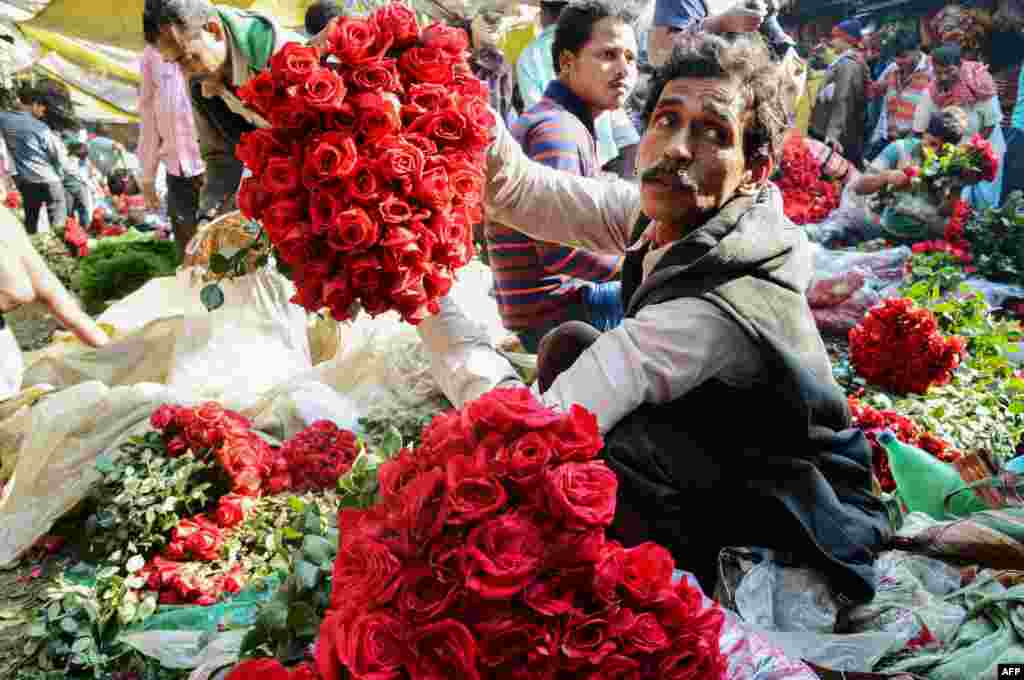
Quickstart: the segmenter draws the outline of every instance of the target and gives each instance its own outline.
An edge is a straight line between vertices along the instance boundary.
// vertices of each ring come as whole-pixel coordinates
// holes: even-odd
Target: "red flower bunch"
[[[944,462],[953,462],[961,457],[962,453],[954,448],[950,443],[934,434],[926,431],[908,418],[894,411],[888,410],[878,410],[861,402],[856,397],[848,396],[848,402],[854,426],[863,430],[873,448],[873,465],[875,474],[883,491],[892,492],[897,487],[889,466],[886,451],[877,440],[877,435],[886,430],[892,431],[900,440],[927,452]]]
[[[89,254],[88,235],[75,217],[70,217],[66,220],[63,238],[66,243],[74,249],[77,257],[84,257]]]
[[[466,59],[469,37],[461,30],[434,23],[421,31],[411,9],[396,2],[367,17],[345,17],[334,23],[326,52],[294,42],[285,46],[272,58],[270,67],[239,90],[239,96],[272,125],[244,135],[236,153],[253,174],[240,188],[239,204],[245,216],[261,222],[278,256],[291,268],[298,292],[292,301],[313,312],[328,308],[337,320],[347,320],[356,301],[372,316],[396,309],[405,321],[416,324],[437,310],[437,300],[449,291],[456,271],[473,257],[472,225],[482,220],[483,156],[495,120],[488,107],[488,88],[471,74]]]
[[[998,173],[999,161],[991,142],[980,135],[976,133],[966,145],[965,151],[969,158],[972,165],[980,170],[982,181],[991,182],[995,180]]]
[[[777,182],[783,196],[784,210],[787,217],[796,224],[818,223],[824,220],[840,203],[840,194],[835,183],[821,179],[821,164],[810,151],[800,135],[792,135],[787,141],[783,149],[781,178]]]
[[[219,469],[223,471],[230,480],[232,492],[249,496],[258,496],[265,480],[270,474],[273,455],[268,444],[251,430],[249,421],[238,413],[227,410],[215,402],[208,402],[194,408],[181,407],[165,404],[152,414],[150,421],[151,426],[162,433],[168,455],[172,457],[180,455],[190,450],[199,457],[210,454],[217,461]]]
[[[164,555],[167,559],[181,561],[189,559],[208,562],[218,559],[223,545],[223,536],[217,524],[201,514],[191,519],[182,519],[171,532],[171,541],[164,551]]]
[[[849,332],[850,356],[852,365],[859,374],[873,384],[898,393],[925,393],[931,386],[947,383],[966,350],[966,343],[958,336],[945,337],[939,332],[936,319],[929,310],[916,307],[911,299],[903,298],[888,298],[870,310],[863,320]]]
[[[287,466],[287,474],[290,478],[290,488],[299,491],[303,491],[333,488],[339,479],[349,471],[358,454],[358,443],[355,435],[350,431],[339,428],[332,421],[318,421],[288,440],[280,451],[279,456]]]
[[[139,573],[146,581],[145,588],[158,593],[158,603],[168,605],[191,604],[206,606],[215,604],[223,593],[234,594],[240,592],[245,583],[245,579],[241,566],[236,564],[226,573],[210,578],[201,576],[195,566],[156,556],[146,564]]]
[[[945,228],[944,235],[945,240],[953,247],[955,252],[962,253],[961,260],[966,264],[970,262],[970,245],[965,236],[965,227],[972,214],[972,210],[967,202],[958,198],[954,203],[951,216]]]
[[[718,644],[725,615],[717,607],[705,608],[701,593],[684,581],[673,587],[674,560],[666,549],[649,542],[627,550],[604,535],[615,514],[617,478],[596,456],[603,445],[595,417],[580,406],[560,414],[540,404],[527,389],[495,389],[457,412],[442,413],[424,431],[419,449],[403,452],[379,468],[380,502],[366,510],[344,509],[339,516],[341,544],[333,572],[331,603],[314,652],[323,679],[412,677],[426,679],[532,677],[617,678],[716,679],[724,676],[727,664]]]
[[[244,661],[235,666],[224,680],[317,680],[319,676],[313,667],[307,663],[301,664],[289,670],[275,659],[267,658],[259,658]]]
[[[12,210],[15,210],[21,207],[22,203],[22,198],[20,193],[16,191],[7,191],[4,203],[6,207]]]

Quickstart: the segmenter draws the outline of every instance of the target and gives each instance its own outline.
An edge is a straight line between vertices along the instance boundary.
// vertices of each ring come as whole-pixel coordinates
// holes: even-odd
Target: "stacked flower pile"
[[[870,310],[863,320],[850,330],[849,337],[851,363],[859,374],[873,384],[900,394],[911,393],[924,394],[931,386],[947,383],[966,352],[965,340],[957,336],[945,337],[939,331],[936,319],[929,310],[917,307],[908,298],[889,298]]]
[[[828,217],[840,204],[840,193],[835,183],[821,179],[821,163],[813,155],[802,137],[798,135],[792,135],[787,141],[783,149],[781,178],[776,182],[783,194],[784,210],[787,217],[796,224],[819,223]]]
[[[314,668],[309,663],[304,663],[290,669],[286,668],[276,659],[261,658],[248,660],[236,665],[224,680],[318,680],[319,676]]]
[[[315,655],[323,680],[346,678],[431,678],[574,677],[587,679],[637,677],[718,679],[727,667],[718,645],[724,618],[721,609],[704,607],[702,595],[684,581],[673,587],[673,559],[666,549],[649,542],[627,550],[604,535],[615,514],[617,481],[613,472],[595,458],[603,445],[594,416],[579,406],[562,415],[540,404],[527,389],[496,389],[458,411],[439,416],[424,431],[422,445],[384,464],[379,472],[381,501],[366,510],[344,509],[339,516],[341,543],[334,567],[330,609],[320,629]]]
[[[990,182],[995,180],[998,173],[999,161],[991,142],[980,135],[977,132],[963,148],[963,152],[966,156],[965,166],[977,170],[980,174],[981,181]]]
[[[358,443],[355,435],[350,431],[339,428],[331,421],[318,421],[286,442],[280,452],[277,460],[286,466],[285,474],[290,488],[297,491],[306,491],[326,489],[334,487],[338,479],[350,469],[358,454]]]
[[[855,397],[849,396],[848,402],[854,426],[862,429],[872,445],[874,470],[883,491],[892,492],[896,487],[887,458],[887,453],[877,440],[877,435],[886,430],[892,431],[900,441],[907,443],[931,454],[943,462],[954,462],[962,456],[949,442],[923,429],[908,418],[890,410],[878,410],[862,402]]]
[[[237,563],[226,573],[210,576],[202,574],[198,564],[190,564],[167,559],[156,556],[138,573],[145,579],[145,588],[158,593],[158,603],[166,605],[193,604],[203,606],[213,605],[225,594],[235,594],[241,591],[247,580],[241,566]]]
[[[455,272],[473,257],[472,226],[482,218],[483,156],[495,120],[488,107],[488,88],[471,74],[466,60],[468,39],[464,31],[436,23],[421,31],[411,9],[396,2],[365,18],[347,17],[334,23],[326,51],[294,43],[287,45],[273,57],[270,67],[240,90],[239,96],[272,125],[245,135],[236,152],[253,174],[241,187],[239,203],[244,215],[261,222],[279,258],[291,268],[298,291],[294,301],[312,312],[327,308],[337,320],[347,320],[356,301],[372,316],[394,309],[413,325],[437,311],[437,300],[450,290]]]

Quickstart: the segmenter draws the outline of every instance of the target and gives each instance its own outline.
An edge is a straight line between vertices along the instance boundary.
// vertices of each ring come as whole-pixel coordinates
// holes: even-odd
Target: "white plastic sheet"
[[[20,391],[23,379],[24,369],[24,360],[17,341],[9,327],[0,332],[0,399],[5,399],[14,395]]]

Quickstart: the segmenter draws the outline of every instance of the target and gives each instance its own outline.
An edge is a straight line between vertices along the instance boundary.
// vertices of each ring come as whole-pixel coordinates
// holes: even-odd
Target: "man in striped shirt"
[[[567,8],[559,19],[552,48],[558,78],[549,84],[542,100],[525,112],[513,129],[513,134],[529,157],[549,167],[585,177],[599,177],[600,171],[593,122],[599,114],[621,108],[637,81],[637,42],[627,14],[601,0],[590,0]],[[582,249],[538,241],[505,226],[491,222],[486,229],[489,260],[494,276],[497,302],[505,327],[517,334],[526,351],[535,352],[542,335],[567,320],[584,320],[601,330],[608,330],[620,324],[623,316],[620,281],[616,281],[623,259],[619,256],[599,255]]]

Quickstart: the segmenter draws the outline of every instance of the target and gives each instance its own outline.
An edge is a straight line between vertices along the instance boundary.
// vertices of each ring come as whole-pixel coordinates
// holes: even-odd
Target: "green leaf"
[[[96,580],[103,580],[108,579],[114,576],[118,573],[119,569],[117,566],[110,565],[100,569],[96,575]]]
[[[69,634],[73,634],[77,632],[79,628],[77,621],[71,616],[65,616],[61,621],[60,626],[63,631]]]
[[[303,539],[302,551],[303,555],[313,563],[318,566],[323,566],[331,561],[333,551],[330,541],[320,536],[308,535]]]
[[[142,621],[149,618],[156,612],[157,606],[157,599],[155,595],[151,594],[145,597],[139,606],[137,617],[138,620]]]
[[[297,637],[304,638],[314,637],[318,634],[319,618],[311,605],[305,602],[298,602],[292,605],[288,618],[288,627],[294,632]]]
[[[30,626],[28,633],[29,637],[36,638],[41,638],[46,637],[48,633],[45,624],[41,623],[35,623]]]
[[[70,649],[72,653],[81,654],[93,648],[94,644],[94,640],[90,637],[80,637],[75,640]]]
[[[400,451],[403,446],[403,441],[401,433],[392,425],[385,434],[380,446],[381,453],[387,458],[391,458]]]
[[[57,601],[50,604],[47,610],[47,617],[48,621],[52,622],[57,620],[60,616],[62,612],[61,602]]]
[[[288,499],[288,504],[291,510],[298,514],[299,513],[303,513],[307,505],[298,497],[293,496]]]
[[[231,267],[231,263],[225,256],[218,252],[213,254],[210,258],[209,263],[209,268],[212,273],[219,275],[227,274]]]
[[[113,472],[115,468],[113,457],[110,455],[105,453],[100,455],[96,458],[95,466],[98,471],[103,474],[107,474]]]
[[[316,588],[319,575],[319,569],[316,565],[304,560],[299,560],[295,565],[295,572],[299,587],[305,590],[312,590]]]
[[[121,623],[126,625],[132,623],[136,616],[138,608],[136,603],[132,601],[124,601],[118,609],[118,617]]]
[[[224,293],[217,283],[212,283],[205,286],[200,293],[200,300],[208,311],[213,311],[223,306],[225,300]]]
[[[272,635],[282,632],[286,632],[288,627],[288,613],[289,609],[288,605],[279,601],[272,600],[265,605],[258,616],[257,625],[261,626]]]

